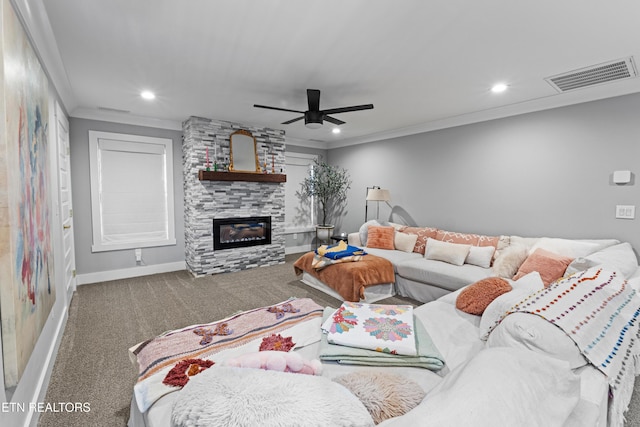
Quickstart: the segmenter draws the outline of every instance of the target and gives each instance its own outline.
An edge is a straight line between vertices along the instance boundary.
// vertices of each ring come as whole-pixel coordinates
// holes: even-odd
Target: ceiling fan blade
[[[325,115],[323,116],[323,120],[327,121],[336,125],[341,125],[345,123],[345,122],[335,118]]]
[[[325,114],[332,114],[363,110],[372,109],[374,108],[373,104],[364,104],[366,105],[361,105],[348,107],[344,107],[324,110],[320,111]]]
[[[300,113],[304,113],[303,111],[287,109],[283,108],[269,106],[254,104],[254,107],[259,108],[269,109],[274,110],[291,112]]]
[[[307,89],[307,94],[309,111],[319,111],[320,91],[321,90],[313,89]]]
[[[305,117],[303,116],[287,121],[286,121],[280,124],[286,125],[284,124],[290,124],[297,121],[301,120]]]

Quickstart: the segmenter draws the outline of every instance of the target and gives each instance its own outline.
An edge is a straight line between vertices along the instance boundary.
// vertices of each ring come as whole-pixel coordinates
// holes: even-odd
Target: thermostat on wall
[[[613,176],[613,182],[617,184],[625,184],[630,182],[631,180],[631,171],[627,170],[624,170],[620,171],[614,171]]]

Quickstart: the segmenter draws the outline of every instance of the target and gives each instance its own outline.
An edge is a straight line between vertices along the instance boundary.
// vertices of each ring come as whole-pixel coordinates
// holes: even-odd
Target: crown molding
[[[610,83],[597,87],[543,97],[480,111],[458,115],[407,127],[336,141],[330,144],[327,149],[332,149],[361,144],[396,138],[439,130],[476,123],[494,120],[519,115],[568,106],[622,96],[640,92],[640,78],[636,78],[633,84],[622,84]],[[585,93],[588,89],[589,93]]]
[[[181,131],[183,130],[182,123],[177,121],[171,120],[148,117],[132,115],[127,113],[122,113],[109,111],[105,111],[89,108],[78,108],[70,113],[70,117],[86,119],[141,126],[164,129]]]
[[[318,149],[326,150],[330,148],[330,144],[325,141],[317,141],[307,140],[289,137],[285,135],[285,141],[287,145],[297,146],[302,147]]]

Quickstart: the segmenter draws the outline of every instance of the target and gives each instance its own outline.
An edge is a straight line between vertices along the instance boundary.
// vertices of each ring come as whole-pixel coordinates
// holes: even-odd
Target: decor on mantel
[[[317,240],[326,243],[330,243],[330,237],[333,233],[334,225],[327,223],[327,213],[330,208],[334,209],[333,215],[337,215],[341,210],[343,204],[347,198],[347,191],[350,187],[351,181],[348,170],[322,162],[316,159],[312,167],[313,169],[311,174],[302,181],[301,185],[301,189],[297,192],[297,196],[304,200],[313,197],[316,203],[319,204],[322,215],[322,222],[316,226],[316,234]]]

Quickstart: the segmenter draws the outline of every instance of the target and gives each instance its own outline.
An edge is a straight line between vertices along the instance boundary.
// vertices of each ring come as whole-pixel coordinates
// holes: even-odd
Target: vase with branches
[[[327,215],[330,208],[337,209],[347,200],[347,191],[350,187],[351,181],[348,171],[341,167],[330,165],[322,161],[315,159],[312,170],[309,176],[305,178],[301,184],[301,188],[298,193],[300,197],[306,198],[313,197],[319,207],[322,214],[322,222],[320,226],[327,227]]]

